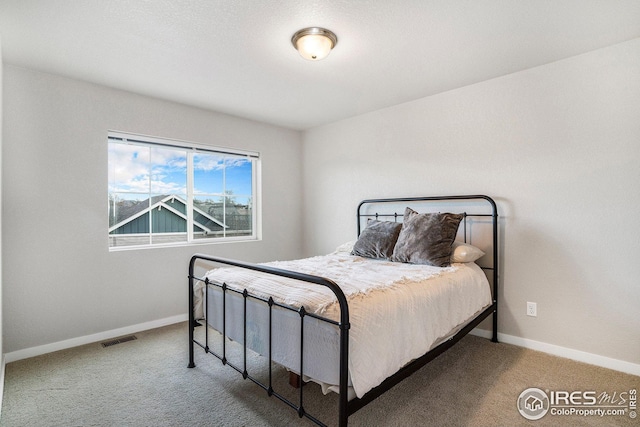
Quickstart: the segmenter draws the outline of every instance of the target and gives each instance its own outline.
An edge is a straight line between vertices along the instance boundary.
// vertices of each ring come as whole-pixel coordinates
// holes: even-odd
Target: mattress
[[[330,278],[340,286],[348,300],[350,317],[349,344],[349,375],[350,395],[360,397],[411,361],[419,357],[458,330],[492,302],[490,288],[483,271],[475,263],[457,263],[445,268],[368,259],[338,251],[328,255],[292,261],[268,263],[264,265]],[[308,316],[301,317],[297,311],[274,307],[272,315],[272,360],[300,375],[300,341],[302,327],[304,335],[303,379],[321,384],[324,392],[339,390],[339,331],[336,325]],[[245,288],[250,294],[294,307],[304,306],[306,311],[336,321],[340,319],[340,309],[332,292],[325,287],[243,269],[225,267],[209,271],[205,276],[214,283],[223,283],[241,293]],[[247,298],[246,347],[267,356],[269,347],[269,306],[260,300]],[[226,291],[226,336],[244,345],[244,299],[241,294]],[[223,329],[222,289],[210,285],[207,292],[207,323],[219,332]],[[199,281],[195,286],[196,316],[204,314],[204,285]]]

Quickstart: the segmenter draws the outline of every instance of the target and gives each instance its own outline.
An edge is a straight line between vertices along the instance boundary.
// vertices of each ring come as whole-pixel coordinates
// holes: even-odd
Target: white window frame
[[[109,251],[116,251],[168,247],[227,243],[232,242],[261,241],[261,158],[259,152],[216,146],[212,146],[179,140],[115,131],[108,131],[107,142],[114,140],[127,144],[171,148],[179,150],[184,149],[187,155],[187,199],[186,203],[187,217],[187,240],[179,242],[152,243],[151,238],[153,234],[151,227],[149,232],[150,242],[145,244],[118,246],[112,246],[108,243]],[[211,153],[246,157],[251,159],[252,169],[252,234],[243,236],[229,236],[201,239],[195,239],[193,228],[194,223],[193,212],[194,208],[193,204],[194,192],[193,188],[194,180],[193,155],[197,153]]]

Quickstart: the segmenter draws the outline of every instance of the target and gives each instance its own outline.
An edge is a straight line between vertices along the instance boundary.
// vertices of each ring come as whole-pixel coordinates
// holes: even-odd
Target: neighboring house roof
[[[109,234],[125,234],[123,230],[155,209],[160,211],[164,209],[172,216],[180,220],[184,221],[184,229],[186,232],[186,223],[187,219],[186,212],[186,201],[180,197],[175,195],[163,195],[152,197],[144,201],[133,204],[128,204],[124,203],[120,206],[117,218],[121,220],[109,228]],[[194,226],[200,229],[206,233],[212,232],[216,229],[228,228],[228,226],[213,217],[207,213],[194,206]],[[177,230],[157,230],[155,232],[169,232]]]

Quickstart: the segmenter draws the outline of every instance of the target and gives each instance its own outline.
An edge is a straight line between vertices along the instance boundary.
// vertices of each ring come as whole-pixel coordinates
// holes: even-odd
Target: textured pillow
[[[354,246],[351,254],[364,257],[371,258],[389,259],[393,252],[399,234],[402,227],[402,223],[392,222],[387,221],[369,220],[366,227],[360,235]]]
[[[472,245],[466,243],[454,242],[452,248],[451,263],[462,263],[473,262],[486,254],[480,249]]]
[[[459,224],[463,217],[459,214],[445,213],[428,213],[420,214],[407,207],[405,211],[403,225],[391,258],[392,261],[419,264],[426,264],[441,267],[449,266],[450,262],[453,242],[456,236]]]

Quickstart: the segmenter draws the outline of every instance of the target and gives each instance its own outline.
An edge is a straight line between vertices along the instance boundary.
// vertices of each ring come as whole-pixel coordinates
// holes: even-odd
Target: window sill
[[[149,245],[142,245],[120,246],[110,247],[108,248],[109,252],[115,252],[152,249],[159,249],[189,247],[199,247],[205,245],[214,245],[238,243],[244,243],[257,242],[263,239],[256,237],[254,238],[236,238],[218,239],[211,241],[199,241],[185,242],[165,243]]]

